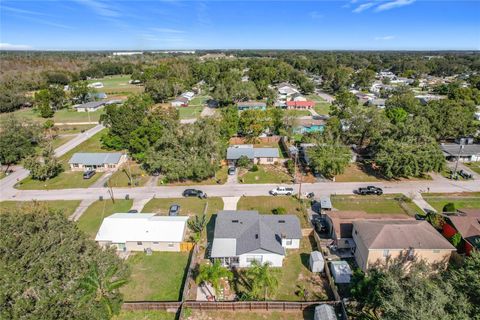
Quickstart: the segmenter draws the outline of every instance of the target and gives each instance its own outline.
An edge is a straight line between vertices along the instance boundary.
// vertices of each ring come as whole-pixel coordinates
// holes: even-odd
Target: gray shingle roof
[[[281,244],[282,237],[289,239],[299,239],[302,237],[299,219],[294,215],[283,215],[279,216],[273,215],[261,215],[256,211],[220,211],[217,215],[215,224],[214,239],[236,239],[236,254],[238,255],[258,250],[263,250],[283,255],[285,251]]]
[[[75,153],[69,161],[69,163],[74,163],[86,165],[97,165],[112,164],[116,164],[121,160],[122,153]]]
[[[440,147],[444,153],[445,154],[449,156],[458,156],[458,155],[460,151],[460,145],[458,144],[441,144]],[[467,144],[469,145],[464,145],[462,152],[461,150],[461,155],[464,156],[480,155],[480,144]]]
[[[238,160],[241,156],[245,156],[250,159],[259,158],[279,158],[279,153],[278,148],[255,148],[251,145],[239,145],[235,146],[231,146],[227,148],[227,160]]]
[[[104,101],[91,101],[93,102],[88,102],[83,104],[77,105],[74,106],[75,109],[82,108],[97,108],[102,106],[106,104]]]

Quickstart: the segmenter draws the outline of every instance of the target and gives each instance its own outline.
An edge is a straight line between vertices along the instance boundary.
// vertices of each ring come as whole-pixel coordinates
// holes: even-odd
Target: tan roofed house
[[[399,258],[403,258],[407,261],[412,261],[415,259],[423,260],[430,264],[447,264],[450,258],[451,252],[457,250],[451,244],[426,221],[422,221],[408,219],[404,220],[365,220],[353,221],[353,230],[352,235],[356,245],[355,256],[356,262],[365,273],[368,269],[377,264],[382,265],[389,261]]]

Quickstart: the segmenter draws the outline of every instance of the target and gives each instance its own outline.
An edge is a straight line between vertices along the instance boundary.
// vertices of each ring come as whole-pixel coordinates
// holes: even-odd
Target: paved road
[[[98,121],[89,121],[85,122],[59,122],[53,123],[58,126],[59,125],[83,125],[98,124]]]
[[[74,148],[105,128],[102,124],[97,124],[96,126],[80,134],[79,134],[74,138],[56,149],[55,150],[55,154],[58,158]]]
[[[322,98],[328,102],[331,103],[335,100],[334,96],[333,96],[318,89],[314,91],[316,92],[315,93]]]

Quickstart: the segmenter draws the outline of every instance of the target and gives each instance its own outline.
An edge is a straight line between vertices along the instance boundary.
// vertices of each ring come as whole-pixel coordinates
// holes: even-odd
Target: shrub
[[[276,207],[278,208],[274,208],[272,211],[273,214],[278,215],[282,215],[286,214],[286,209],[282,207]]]
[[[246,156],[242,156],[237,160],[236,165],[237,167],[246,168],[250,167],[251,165],[251,160]]]
[[[254,164],[251,169],[252,172],[257,172],[259,170],[258,165]]]
[[[287,169],[290,174],[294,174],[295,168],[295,164],[293,160],[291,159],[289,159],[285,164]]]
[[[456,209],[455,204],[450,202],[450,203],[445,204],[445,206],[444,206],[442,211],[445,212],[456,212]]]

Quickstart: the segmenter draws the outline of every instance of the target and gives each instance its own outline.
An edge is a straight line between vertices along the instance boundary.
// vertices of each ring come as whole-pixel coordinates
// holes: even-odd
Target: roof
[[[310,255],[311,259],[314,261],[322,261],[323,263],[324,259],[322,255],[319,251],[312,251]]]
[[[280,157],[278,148],[254,148],[253,145],[233,145],[227,148],[227,160],[236,160],[243,156],[250,158],[248,159],[261,158],[276,158]]]
[[[332,205],[330,197],[322,197],[320,200],[321,209],[322,208],[331,209],[332,207]]]
[[[311,107],[315,106],[315,102],[313,101],[288,101],[287,100],[286,105],[290,107],[290,106],[295,107]]]
[[[409,217],[404,214],[370,214],[363,211],[330,211],[326,213],[326,215],[332,223],[333,228],[335,232],[337,239],[346,238],[352,238],[353,222],[358,220],[373,219],[390,219],[409,219]]]
[[[471,214],[466,213],[465,215],[449,216],[448,218],[457,231],[461,235],[463,239],[476,246],[480,248],[480,242],[476,245],[477,241],[480,241],[480,210],[476,209],[477,210],[473,209]]]
[[[337,316],[336,316],[334,307],[331,305],[325,304],[321,304],[315,307],[314,315],[314,319],[317,320],[337,320]]]
[[[430,250],[434,249],[453,250],[457,249],[439,233],[426,221],[413,220],[365,220],[353,221],[354,229],[358,232],[357,237],[357,241],[362,241],[367,249],[426,249]]]
[[[75,105],[73,108],[77,109],[82,108],[98,108],[106,104],[106,102],[102,101],[91,101],[93,102],[88,102],[83,104]]]
[[[167,242],[182,242],[188,216],[158,216],[153,213],[116,213],[104,219],[95,239],[97,241],[110,241],[113,243],[123,243],[131,241],[144,241]]]
[[[269,252],[284,255],[285,251],[281,244],[281,238],[294,239],[300,239],[302,236],[299,219],[294,215],[261,215],[256,211],[232,211],[220,211],[217,215],[215,223],[214,240],[213,239],[211,257],[216,257],[235,256],[250,252]]]
[[[452,143],[450,144],[441,144],[440,147],[444,153],[445,154],[449,156],[458,156],[460,152],[460,144]],[[461,156],[465,156],[480,155],[480,144],[466,144],[468,145],[463,145],[463,149],[461,151]]]
[[[189,102],[189,99],[185,97],[181,96],[177,97],[174,101],[174,102],[178,102],[187,103]]]
[[[75,153],[69,161],[69,163],[76,163],[86,165],[95,165],[114,164],[118,164],[122,156],[122,153]]]
[[[304,119],[305,118],[298,118],[300,119],[296,119],[296,123],[301,126],[306,127],[319,126],[323,126],[326,124],[325,120],[319,119],[308,118]]]
[[[246,101],[244,102],[238,102],[237,105],[238,106],[258,107],[266,107],[266,103],[265,102],[251,101]]]

